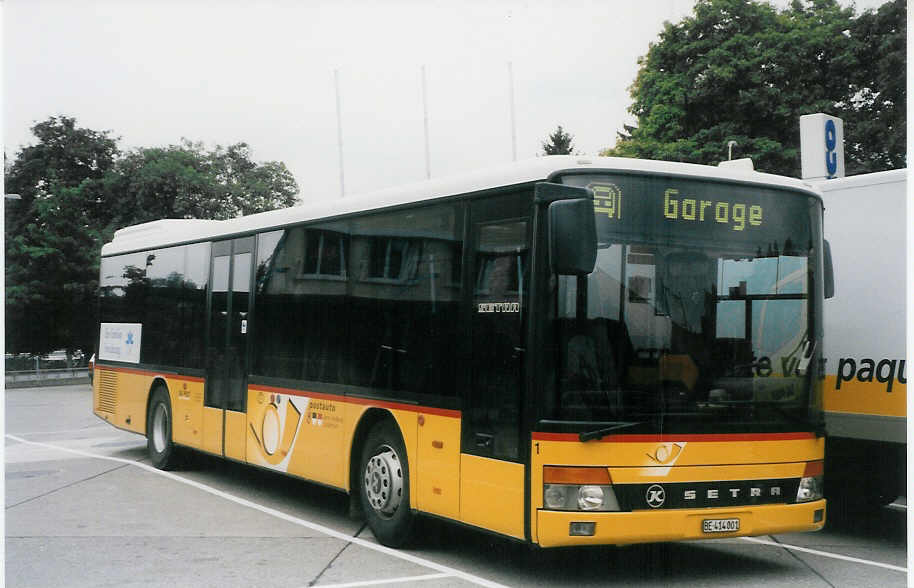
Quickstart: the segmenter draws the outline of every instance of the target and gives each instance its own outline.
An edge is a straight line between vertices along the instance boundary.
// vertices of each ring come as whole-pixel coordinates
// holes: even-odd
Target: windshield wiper
[[[582,442],[586,442],[592,440],[598,440],[609,434],[610,432],[621,429],[644,424],[643,420],[642,422],[619,422],[607,427],[591,431],[583,432],[579,433],[579,440]]]

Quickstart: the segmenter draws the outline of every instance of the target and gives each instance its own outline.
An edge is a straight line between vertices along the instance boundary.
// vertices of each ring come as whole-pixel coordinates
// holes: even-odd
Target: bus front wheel
[[[383,420],[372,426],[362,450],[359,481],[361,505],[369,526],[380,543],[390,547],[401,547],[408,543],[411,537],[415,516],[411,509],[409,489],[409,472],[404,443],[394,422],[390,420]]]
[[[169,396],[165,387],[160,385],[153,390],[147,415],[147,450],[152,465],[159,469],[166,470],[171,469],[177,464],[177,450],[172,439],[172,432],[173,420]]]

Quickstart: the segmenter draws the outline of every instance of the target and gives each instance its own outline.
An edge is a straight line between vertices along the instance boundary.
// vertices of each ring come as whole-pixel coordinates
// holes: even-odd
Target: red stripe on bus
[[[170,379],[184,380],[199,383],[204,383],[204,378],[200,377],[179,374],[165,373],[139,369],[102,365],[96,363],[95,369],[100,370],[105,370],[138,375],[151,376],[157,376]]]
[[[368,405],[454,418],[461,418],[461,411],[386,401],[376,399],[336,395],[300,390],[262,385],[249,385],[249,389],[255,390],[304,397],[323,399],[362,405]],[[165,374],[147,370],[101,365],[97,364],[95,369],[150,376],[158,376],[171,379],[184,380],[193,382],[204,383],[204,378],[177,374]]]
[[[426,414],[456,418],[460,418],[462,413],[458,410],[446,409],[386,401],[378,399],[336,395],[300,390],[256,384],[250,385],[249,389],[253,390],[334,401],[363,405],[367,405]]]
[[[623,434],[608,435],[598,441],[605,443],[609,442],[626,443],[671,442],[681,441],[702,442],[759,441],[776,441],[813,439],[816,435],[806,432],[796,432],[794,433],[756,433],[734,434],[684,434],[680,435],[658,434],[641,435],[637,434],[627,435]],[[532,440],[542,441],[581,442],[577,433],[561,433],[533,432]]]

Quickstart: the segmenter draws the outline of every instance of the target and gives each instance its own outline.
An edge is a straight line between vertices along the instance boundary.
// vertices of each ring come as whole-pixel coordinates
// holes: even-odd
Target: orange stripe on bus
[[[337,395],[301,390],[255,384],[249,386],[249,389],[259,391],[327,400],[394,409],[455,418],[461,418],[461,411],[457,410],[437,408],[419,405],[393,402],[370,398]]]
[[[205,378],[200,377],[180,374],[159,372],[133,368],[129,368],[96,364],[95,369],[100,370],[104,370],[138,375],[157,376],[170,379],[184,380],[192,382],[203,383]]]

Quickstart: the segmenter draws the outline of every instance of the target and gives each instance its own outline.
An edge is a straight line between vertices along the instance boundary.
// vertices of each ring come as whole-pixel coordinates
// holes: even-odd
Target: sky
[[[539,155],[547,135],[559,125],[572,134],[577,152],[593,155],[614,144],[617,131],[634,120],[627,110],[639,59],[656,39],[665,21],[676,22],[692,12],[693,0],[590,1],[586,0],[379,1],[85,0],[6,0],[1,3],[3,34],[3,136],[5,153],[12,159],[21,147],[35,142],[29,128],[55,114],[75,117],[79,126],[99,131],[110,130],[122,149],[178,144],[183,137],[212,147],[246,141],[256,161],[284,161],[298,182],[302,202],[336,198],[423,180],[499,164]],[[884,0],[856,0],[857,11],[881,5]],[[342,190],[340,168],[340,137],[342,145]],[[426,163],[426,119],[429,159]]]

